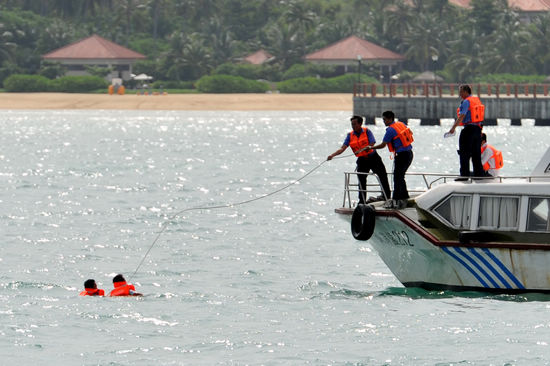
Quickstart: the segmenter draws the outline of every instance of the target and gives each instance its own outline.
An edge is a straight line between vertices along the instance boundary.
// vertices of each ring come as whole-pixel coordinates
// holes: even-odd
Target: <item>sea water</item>
[[[0,365],[472,365],[544,365],[550,363],[550,297],[542,295],[514,296],[427,291],[403,288],[367,243],[353,240],[348,224],[333,211],[343,203],[343,172],[355,169],[355,158],[349,157],[323,163],[328,155],[340,147],[350,127],[348,112],[3,111],[0,121]],[[528,175],[548,146],[549,127],[486,126],[489,142],[504,152],[503,175]],[[449,120],[442,126],[413,126],[415,156],[410,172],[458,173],[457,137],[442,139],[450,124]],[[108,292],[112,287],[112,276],[122,272],[145,296],[139,298],[79,297],[85,279],[93,278]],[[380,142],[385,129],[380,124],[370,127]],[[393,167],[387,151],[379,151],[389,171]],[[282,188],[313,170],[311,174],[288,188]],[[218,205],[229,207],[215,209],[185,210]]]

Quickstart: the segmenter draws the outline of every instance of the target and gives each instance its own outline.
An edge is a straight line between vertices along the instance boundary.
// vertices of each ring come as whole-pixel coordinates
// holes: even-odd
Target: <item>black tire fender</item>
[[[353,236],[356,240],[360,240],[364,241],[369,239],[373,235],[375,224],[375,209],[370,205],[362,204],[358,204],[354,211],[352,215],[351,222],[351,231]]]

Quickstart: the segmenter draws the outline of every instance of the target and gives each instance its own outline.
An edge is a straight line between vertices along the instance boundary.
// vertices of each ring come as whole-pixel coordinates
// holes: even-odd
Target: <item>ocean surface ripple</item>
[[[306,179],[277,194],[242,206],[177,213],[191,207],[237,203],[259,197],[298,179],[340,147],[351,126],[346,112],[32,111],[5,111],[0,118],[0,226],[3,234],[0,255],[0,365],[234,365],[257,364],[354,365],[540,365],[550,364],[550,323],[544,315],[550,308],[550,296],[499,296],[477,293],[432,292],[403,288],[367,243],[353,241],[346,222],[333,212],[343,201],[343,172],[355,170],[354,157],[327,162]],[[548,145],[549,127],[486,126],[489,142],[504,151],[504,175],[528,175]],[[449,173],[458,172],[457,138],[442,139],[451,121],[441,126],[413,126],[415,159],[410,170]],[[141,298],[91,298],[78,296],[86,279],[95,278],[101,288],[110,291],[112,277],[119,272],[130,277],[167,219],[170,223],[132,281],[145,296]],[[383,136],[384,126],[369,126],[379,141]],[[386,150],[380,154],[391,172],[392,163]]]

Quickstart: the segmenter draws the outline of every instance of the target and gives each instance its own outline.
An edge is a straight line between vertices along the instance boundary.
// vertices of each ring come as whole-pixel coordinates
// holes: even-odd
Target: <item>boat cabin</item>
[[[485,182],[477,183],[452,183],[438,186],[415,198],[418,207],[430,213],[446,226],[457,230],[482,231],[499,231],[532,232],[546,233],[550,232],[550,191],[548,183],[538,182],[530,182],[528,177],[524,179],[500,180],[494,183]]]

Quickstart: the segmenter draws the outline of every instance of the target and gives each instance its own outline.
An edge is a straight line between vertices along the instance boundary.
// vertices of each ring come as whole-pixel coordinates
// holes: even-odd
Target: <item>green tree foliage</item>
[[[51,91],[71,93],[85,92],[89,92],[99,90],[106,90],[108,87],[108,83],[104,78],[97,76],[66,76],[49,81]]]
[[[31,75],[13,74],[5,79],[3,85],[7,92],[41,92],[50,91],[50,80],[43,76],[39,75]]]
[[[43,62],[41,69],[39,71],[39,75],[41,75],[50,79],[55,79],[55,78],[63,76],[65,73],[65,69],[61,64],[57,63],[47,62]]]
[[[353,85],[358,79],[358,74],[347,74],[341,76],[330,78],[303,77],[299,78],[290,79],[277,83],[277,89],[284,93],[346,93],[353,89]],[[376,83],[377,81],[373,78],[363,75],[361,77],[361,82],[366,83]]]
[[[222,74],[226,75],[239,76],[248,79],[256,80],[261,79],[268,80],[272,81],[280,79],[280,73],[278,67],[267,64],[268,65],[256,65],[236,63],[225,63],[218,66],[211,74]]]
[[[3,84],[5,89],[10,92],[47,92],[51,91],[60,92],[89,92],[107,88],[108,84],[103,78],[95,76],[66,76],[52,80],[40,75],[31,75],[13,74],[5,79]]]
[[[529,23],[507,6],[508,0],[472,0],[469,8],[458,7],[447,0],[280,0],[65,0],[8,0],[0,2],[0,80],[13,73],[35,74],[43,71],[41,55],[95,33],[146,55],[148,59],[135,64],[135,71],[150,74],[157,80],[191,81],[218,71],[217,66],[234,63],[245,55],[263,48],[275,55],[275,61],[255,77],[270,80],[300,76],[333,76],[326,73],[310,71],[307,66],[300,66],[305,55],[351,35],[358,36],[405,55],[404,69],[417,72],[436,69],[446,75],[448,81],[467,82],[487,73],[550,74],[550,14],[540,15]],[[436,54],[438,58],[437,64],[431,60]],[[230,72],[238,76],[243,70]]]
[[[196,87],[200,92],[207,93],[263,93],[270,89],[268,83],[251,80],[236,76],[224,75],[213,75],[211,76],[205,76],[198,80]]]

